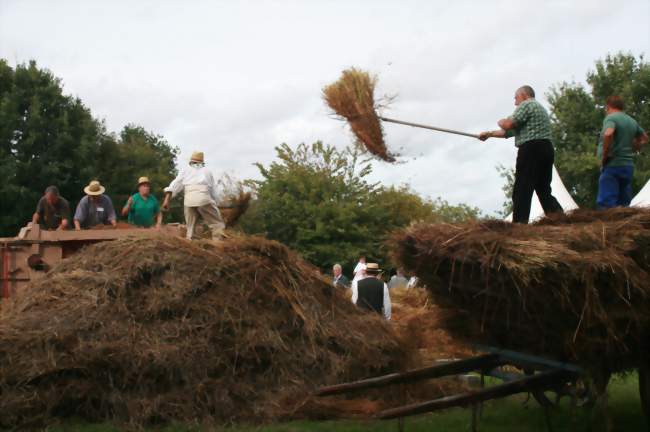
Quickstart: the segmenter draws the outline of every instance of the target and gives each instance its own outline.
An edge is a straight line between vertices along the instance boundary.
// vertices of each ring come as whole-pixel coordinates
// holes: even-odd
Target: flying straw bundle
[[[328,106],[341,118],[347,120],[358,142],[371,153],[386,161],[391,162],[395,161],[395,157],[388,152],[384,139],[382,126],[376,110],[381,107],[377,102],[374,95],[377,78],[366,72],[355,68],[351,68],[343,71],[339,80],[323,88],[323,97]]]
[[[225,173],[218,181],[220,190],[222,191],[222,198],[219,203],[219,208],[225,224],[229,228],[233,227],[248,209],[252,196],[251,191],[246,191],[243,182]]]
[[[478,342],[579,364],[588,370],[617,372],[638,367],[648,350],[650,325],[650,210],[617,209],[604,212],[578,212],[565,216],[558,216],[535,225],[520,225],[497,221],[462,224],[418,224],[395,234],[392,240],[394,261],[416,275],[426,284],[436,304],[455,314],[442,322],[449,332],[461,341]]]

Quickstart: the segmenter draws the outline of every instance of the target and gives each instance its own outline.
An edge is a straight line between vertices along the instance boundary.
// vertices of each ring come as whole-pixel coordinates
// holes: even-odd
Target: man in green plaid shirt
[[[515,144],[518,149],[513,194],[513,222],[526,224],[529,220],[532,196],[533,192],[536,192],[545,214],[564,211],[556,198],[552,195],[551,184],[554,160],[554,150],[551,140],[550,118],[546,110],[535,98],[535,93],[532,87],[526,85],[519,88],[515,93],[515,102],[516,108],[512,116],[498,121],[499,130],[482,132],[478,137],[484,141],[491,137],[502,138],[515,137]]]

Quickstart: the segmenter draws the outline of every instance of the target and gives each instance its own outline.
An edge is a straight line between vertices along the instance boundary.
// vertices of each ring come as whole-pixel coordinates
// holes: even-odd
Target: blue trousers
[[[632,197],[632,192],[631,187],[634,169],[633,166],[621,166],[609,167],[605,166],[602,171],[599,180],[599,186],[597,200],[597,208],[604,209],[616,207],[629,207]]]

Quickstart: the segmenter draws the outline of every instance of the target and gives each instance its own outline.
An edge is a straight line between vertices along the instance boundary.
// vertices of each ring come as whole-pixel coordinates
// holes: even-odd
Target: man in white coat
[[[168,211],[170,199],[184,191],[184,215],[187,229],[186,238],[192,240],[197,220],[201,217],[211,230],[213,239],[217,240],[222,237],[225,226],[217,205],[218,197],[216,186],[212,173],[204,166],[204,152],[193,152],[188,168],[182,170],[165,190],[165,196],[162,208]]]

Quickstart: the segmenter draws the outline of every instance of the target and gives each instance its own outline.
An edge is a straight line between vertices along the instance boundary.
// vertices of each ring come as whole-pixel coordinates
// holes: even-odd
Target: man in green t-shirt
[[[597,208],[602,209],[617,207],[629,207],[632,197],[631,187],[634,169],[634,156],[648,141],[647,134],[632,117],[624,112],[624,102],[620,96],[609,96],[606,102],[606,114],[600,136],[598,148],[598,156],[601,161],[601,172],[597,200]]]
[[[130,197],[122,210],[122,216],[128,216],[128,222],[136,226],[148,228],[155,224],[156,229],[160,228],[162,221],[162,215],[158,201],[151,193],[150,182],[147,177],[140,177],[138,183],[138,192]]]

